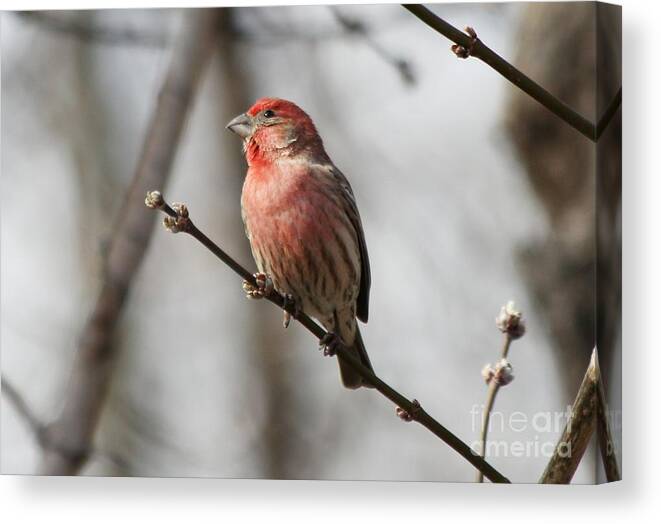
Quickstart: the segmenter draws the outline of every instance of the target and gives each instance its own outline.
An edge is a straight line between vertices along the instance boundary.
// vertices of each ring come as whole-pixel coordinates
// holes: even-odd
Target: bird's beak
[[[249,115],[244,113],[238,116],[233,119],[226,125],[226,129],[230,130],[243,138],[248,138],[253,134],[254,130],[254,123],[253,118]]]

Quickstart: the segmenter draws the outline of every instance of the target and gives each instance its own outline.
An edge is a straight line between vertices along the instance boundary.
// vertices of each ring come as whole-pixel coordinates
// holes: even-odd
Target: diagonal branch
[[[589,139],[596,142],[621,103],[621,89],[617,94],[600,120],[598,127],[593,124],[501,57],[481,41],[472,29],[467,28],[467,33],[462,32],[444,20],[422,5],[412,4],[402,4],[404,8],[433,29],[455,43],[453,50],[458,56],[465,58],[472,56],[481,60],[499,73],[508,80]]]
[[[44,426],[34,413],[18,390],[7,377],[3,374],[0,379],[2,395],[5,395],[25,422],[41,446],[43,438]]]
[[[417,400],[410,401],[367,368],[349,351],[338,344],[336,352],[341,357],[371,385],[384,396],[398,406],[398,415],[405,420],[413,420],[421,424],[457,452],[494,483],[509,483],[508,479],[496,470],[486,461],[473,452],[471,448],[433,418],[421,407]],[[246,281],[257,287],[255,276],[237,262],[195,226],[189,217],[187,208],[182,204],[174,204],[170,207],[157,190],[148,193],[145,203],[148,207],[160,210],[168,215],[164,220],[165,226],[172,232],[185,232],[194,237],[231,269]],[[278,293],[273,292],[264,298],[287,312],[320,341],[329,334],[313,320]]]
[[[184,19],[183,33],[173,49],[172,60],[155,107],[137,168],[113,233],[105,262],[103,284],[91,314],[83,330],[62,413],[45,430],[47,438],[56,445],[45,450],[40,467],[41,474],[58,475],[76,474],[85,463],[111,376],[115,353],[113,335],[134,275],[141,263],[152,235],[154,219],[145,213],[138,199],[149,187],[166,183],[187,115],[217,32],[217,10],[192,10]],[[61,449],[72,450],[61,454]]]
[[[596,353],[596,348],[592,354],[590,362],[572,407],[569,419],[552,457],[547,466],[541,478],[539,483],[550,484],[569,484],[584,454],[596,425],[597,419],[597,392],[600,376]]]
[[[597,430],[598,442],[608,482],[622,480],[613,442],[603,384],[596,348],[594,348],[589,365],[571,410],[570,418],[558,443],[556,449],[543,474],[540,483],[555,483],[568,484],[571,480],[586,449],[593,432]]]
[[[622,100],[622,88],[620,88],[604,112],[598,123],[596,127],[596,139],[598,140],[608,126],[621,104]]]

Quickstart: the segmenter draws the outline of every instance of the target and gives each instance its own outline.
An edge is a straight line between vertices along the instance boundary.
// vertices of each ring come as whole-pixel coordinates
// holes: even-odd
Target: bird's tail
[[[373,388],[373,386],[365,381],[357,371],[353,369],[348,362],[338,355],[338,359],[340,372],[341,381],[346,388],[352,389],[356,389],[360,387],[364,387]],[[348,348],[359,361],[366,367],[372,371],[374,371],[362,339],[358,326],[356,326],[355,338],[352,346]]]

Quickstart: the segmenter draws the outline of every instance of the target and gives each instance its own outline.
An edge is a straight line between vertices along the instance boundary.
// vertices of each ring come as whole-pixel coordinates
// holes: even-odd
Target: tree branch
[[[621,480],[621,474],[615,451],[615,447],[610,426],[610,420],[603,383],[603,377],[599,366],[598,357],[596,357],[596,367],[598,375],[597,392],[597,401],[598,405],[597,416],[597,437],[607,481],[610,482]]]
[[[590,362],[572,407],[569,419],[553,455],[540,479],[540,483],[551,484],[569,484],[583,456],[596,425],[598,404],[597,392],[600,375],[595,348],[592,354]]]
[[[455,43],[452,50],[463,59],[472,56],[481,60],[499,73],[513,84],[533,98],[572,127],[591,140],[596,142],[621,103],[621,89],[617,94],[597,126],[576,112],[497,54],[482,42],[471,28],[467,28],[467,33],[462,32],[444,20],[422,5],[412,4],[402,4],[404,8],[433,29]]]
[[[57,446],[45,450],[40,469],[41,474],[54,475],[75,475],[85,462],[112,371],[115,352],[113,337],[118,319],[131,285],[132,279],[144,256],[152,234],[154,221],[139,204],[139,197],[150,187],[166,183],[187,115],[202,73],[217,33],[216,10],[191,10],[184,20],[183,33],[173,49],[172,61],[161,89],[146,137],[137,169],[123,205],[107,253],[104,271],[104,282],[91,315],[83,330],[62,413],[46,429],[47,438]],[[61,454],[61,449],[72,450]]]
[[[382,59],[397,70],[403,82],[408,85],[413,85],[417,82],[410,63],[406,60],[396,56],[377,42],[370,34],[366,26],[359,20],[348,17],[339,10],[337,6],[329,6],[335,20],[346,32],[363,38],[365,44],[369,47]]]
[[[598,140],[608,126],[621,104],[622,98],[622,88],[620,88],[604,112],[597,125],[596,130],[596,139]]]
[[[413,420],[421,424],[457,452],[494,483],[509,483],[508,479],[496,470],[482,458],[475,454],[470,447],[428,414],[416,400],[411,401],[398,392],[363,365],[352,353],[339,344],[336,353],[340,356],[371,385],[384,396],[399,407],[398,414],[406,420]],[[253,286],[257,286],[254,275],[243,267],[198,229],[190,219],[186,206],[182,204],[174,204],[170,207],[165,201],[159,191],[148,192],[145,203],[148,207],[160,210],[168,215],[164,220],[164,225],[172,232],[184,232],[192,236],[201,243],[238,275]],[[302,311],[296,311],[296,306],[275,291],[264,298],[286,311],[320,341],[329,334]]]

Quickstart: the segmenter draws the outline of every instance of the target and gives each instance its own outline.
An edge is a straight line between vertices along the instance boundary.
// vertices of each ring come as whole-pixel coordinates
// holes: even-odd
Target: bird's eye
[[[275,112],[274,111],[269,109],[269,110],[264,111],[263,116],[266,118],[271,118],[275,116]]]

